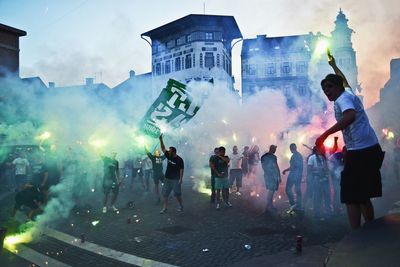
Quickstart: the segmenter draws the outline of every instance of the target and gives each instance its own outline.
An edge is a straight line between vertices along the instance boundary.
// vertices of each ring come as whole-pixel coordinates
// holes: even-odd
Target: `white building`
[[[198,80],[208,80],[212,79],[216,85],[220,85],[233,90],[232,64],[231,55],[232,40],[243,37],[233,16],[205,15],[199,15],[191,14],[142,34],[142,38],[145,36],[151,38],[152,54],[152,71],[153,87],[157,94],[166,85],[166,81],[171,78],[181,82],[186,83],[193,79]]]

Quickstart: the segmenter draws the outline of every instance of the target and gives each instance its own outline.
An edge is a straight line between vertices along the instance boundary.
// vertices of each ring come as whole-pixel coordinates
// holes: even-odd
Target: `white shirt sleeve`
[[[342,93],[342,95],[336,100],[338,107],[339,105],[340,110],[342,113],[347,110],[351,109],[355,110],[356,109],[353,100],[354,102],[353,95],[351,94],[346,91]]]

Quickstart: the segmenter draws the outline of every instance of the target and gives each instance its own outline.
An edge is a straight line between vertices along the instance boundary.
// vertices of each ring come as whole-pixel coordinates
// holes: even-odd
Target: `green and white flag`
[[[146,134],[155,137],[159,137],[161,133],[161,124],[175,128],[179,128],[181,124],[189,120],[196,114],[200,107],[194,102],[192,97],[186,89],[186,85],[172,79],[169,79],[167,86],[163,89],[158,97],[146,113],[140,124],[141,131]]]

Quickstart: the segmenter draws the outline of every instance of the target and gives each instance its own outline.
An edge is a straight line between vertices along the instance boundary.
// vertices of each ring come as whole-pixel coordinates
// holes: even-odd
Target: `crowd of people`
[[[334,102],[336,123],[317,138],[308,156],[304,158],[299,152],[296,143],[290,144],[289,148],[292,153],[288,167],[281,171],[276,154],[278,147],[272,143],[267,152],[262,155],[258,146],[245,146],[240,154],[237,144],[232,147],[232,151],[227,153],[226,148],[222,146],[215,148],[208,161],[211,174],[210,185],[211,195],[210,202],[219,211],[223,203],[231,209],[230,194],[241,195],[245,179],[252,191],[257,185],[257,170],[261,165],[266,191],[266,213],[273,213],[278,210],[274,205],[274,196],[283,182],[282,175],[289,173],[286,180],[285,190],[289,204],[287,208],[289,213],[311,208],[316,218],[322,218],[333,213],[341,212],[341,203],[345,203],[351,228],[360,228],[362,214],[366,222],[374,218],[374,211],[370,199],[382,196],[382,187],[380,170],[384,155],[374,131],[370,125],[360,99],[353,94],[344,75],[336,65],[334,57],[329,54],[329,62],[335,73],[327,75],[321,82],[322,89],[329,101]],[[184,160],[178,155],[176,147],[170,146],[167,150],[162,134],[159,138],[161,151],[150,152],[148,148],[144,148],[145,156],[130,157],[121,168],[114,152],[107,156],[100,156],[103,166],[102,188],[104,193],[103,214],[110,209],[117,211],[116,203],[122,181],[132,189],[135,179],[139,179],[144,191],[151,191],[150,182],[154,183],[155,204],[162,202],[161,214],[167,213],[169,206],[169,197],[172,192],[179,204],[178,211],[183,212],[182,184],[184,175]],[[15,158],[7,161],[8,166],[13,170],[16,194],[16,202],[14,212],[22,206],[30,207],[29,218],[33,216],[47,200],[50,187],[59,183],[63,177],[72,176],[84,177],[82,180],[72,179],[72,183],[85,181],[85,171],[79,170],[78,159],[73,156],[66,156],[61,167],[57,158],[48,153],[46,158],[40,153],[33,153],[29,160],[24,152],[20,152]],[[339,152],[336,139],[332,150],[326,151],[323,144],[326,138],[342,130],[345,147]],[[166,160],[166,169],[163,173],[163,160]],[[306,185],[302,188],[303,179]],[[70,187],[77,186],[71,183]],[[162,183],[161,193],[159,187]]]

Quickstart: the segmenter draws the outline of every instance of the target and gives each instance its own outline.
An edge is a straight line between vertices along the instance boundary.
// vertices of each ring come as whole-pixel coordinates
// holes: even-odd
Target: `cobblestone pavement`
[[[290,216],[283,210],[289,206],[283,193],[281,199],[277,198],[276,204],[280,212],[272,215],[263,215],[265,194],[263,190],[251,195],[249,190],[244,190],[240,196],[231,194],[232,208],[223,206],[220,211],[209,205],[209,195],[192,190],[193,182],[188,180],[184,185],[183,194],[185,210],[181,213],[175,210],[177,204],[175,199],[171,198],[167,214],[159,214],[161,204],[156,205],[154,195],[143,191],[137,183],[134,191],[126,189],[121,192],[117,204],[119,212],[101,213],[101,192],[92,193],[90,204],[81,202],[81,207],[73,211],[68,219],[50,225],[50,227],[78,238],[84,234],[87,241],[122,252],[157,261],[180,266],[226,266],[252,259],[259,256],[272,255],[292,250],[295,245],[295,235],[303,235],[303,247],[339,242],[349,230],[346,217],[342,214],[328,217],[323,220],[313,219],[308,209],[302,214]],[[27,244],[33,249],[71,266],[133,266],[128,264],[103,257],[93,252],[89,252],[46,236],[36,243]],[[2,204],[0,217],[6,217],[7,205]],[[135,203],[133,209],[127,204],[132,201]],[[3,202],[11,203],[11,196]],[[62,255],[56,254],[63,250]],[[93,222],[98,222],[94,227]]]

